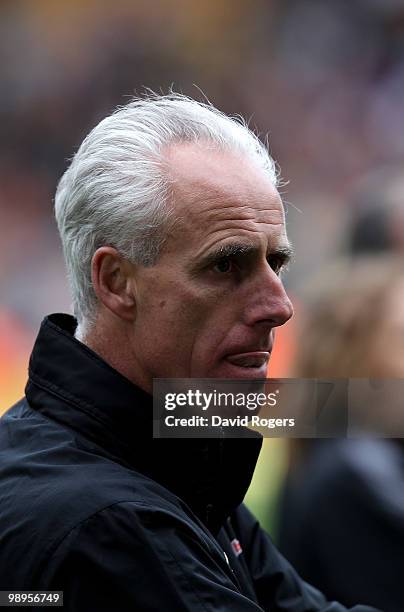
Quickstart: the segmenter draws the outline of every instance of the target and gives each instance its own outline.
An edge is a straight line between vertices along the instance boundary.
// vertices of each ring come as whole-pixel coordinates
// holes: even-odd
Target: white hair
[[[243,154],[258,163],[269,176],[275,187],[277,183],[276,167],[265,146],[240,117],[234,118],[227,116],[208,103],[201,103],[180,94],[171,93],[167,95],[150,94],[141,98],[136,98],[101,121],[85,138],[59,183],[55,198],[55,214],[62,242],[72,296],[74,313],[78,321],[78,337],[96,320],[97,300],[91,281],[91,263],[95,250],[104,245],[114,246],[127,260],[146,266],[153,266],[158,258],[172,214],[170,203],[170,182],[164,158],[164,150],[173,143],[188,142],[206,142],[218,148]]]

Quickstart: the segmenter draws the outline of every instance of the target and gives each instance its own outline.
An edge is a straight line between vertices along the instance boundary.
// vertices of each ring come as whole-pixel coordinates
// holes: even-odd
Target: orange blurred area
[[[295,319],[292,319],[285,325],[276,329],[275,339],[275,343],[269,364],[267,376],[270,378],[286,378],[290,376],[290,368],[294,358],[296,348],[295,344],[296,328]]]
[[[20,321],[12,313],[0,310],[0,415],[24,395],[24,390],[27,379],[28,362],[33,340],[33,333],[24,327]]]

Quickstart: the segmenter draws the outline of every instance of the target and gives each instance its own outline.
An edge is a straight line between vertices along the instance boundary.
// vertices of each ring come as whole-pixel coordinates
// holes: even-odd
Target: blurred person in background
[[[156,440],[152,438],[152,378],[170,377],[265,378],[275,328],[284,324],[294,312],[279,276],[290,254],[274,162],[263,145],[247,127],[209,106],[175,94],[135,100],[100,122],[85,139],[59,183],[54,203],[71,286],[75,315],[52,315],[44,319],[31,356],[26,396],[5,414],[0,423],[0,589],[64,590],[64,609],[72,612],[201,610],[224,611],[342,612],[346,607],[327,601],[320,592],[304,582],[280,554],[243,502],[262,443],[260,435],[245,439]],[[368,606],[355,606],[355,612],[369,610]]]
[[[392,164],[370,172],[361,177],[353,189],[349,201],[349,225],[344,246],[348,252],[354,256],[364,254],[372,254],[388,252],[404,253],[404,161],[400,163]]]
[[[328,597],[337,599],[347,605],[359,600],[391,612],[402,612],[404,601],[404,583],[402,577],[404,538],[404,440],[367,438],[357,440],[347,439],[315,441],[294,439],[290,444],[290,469],[280,509],[280,549],[306,579],[324,591]],[[307,290],[307,305],[300,331],[295,369],[295,376],[313,378],[404,378],[404,274],[403,257],[391,254],[342,259],[325,270]]]

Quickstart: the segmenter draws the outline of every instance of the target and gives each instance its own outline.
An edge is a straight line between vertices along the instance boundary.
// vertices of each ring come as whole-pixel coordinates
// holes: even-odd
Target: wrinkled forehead
[[[171,148],[168,154],[168,165],[172,190],[172,203],[175,214],[189,230],[194,229],[198,234],[217,231],[238,230],[248,232],[275,232],[285,235],[284,210],[280,196],[267,173],[258,165],[241,154],[207,148],[200,145],[182,144]]]

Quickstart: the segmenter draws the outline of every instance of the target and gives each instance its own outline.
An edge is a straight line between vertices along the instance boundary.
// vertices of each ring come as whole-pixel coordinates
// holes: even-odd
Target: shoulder
[[[157,507],[144,503],[128,501],[113,504],[97,512],[73,528],[54,549],[40,577],[40,589],[62,590],[70,597],[66,604],[68,610],[108,609],[131,610],[207,610],[207,602],[229,602],[229,609],[240,609],[231,605],[242,599],[233,582],[224,556],[218,544],[202,527],[174,509]]]
[[[8,412],[0,421],[0,497],[2,501],[0,508],[0,534],[2,538],[2,546],[0,550],[0,573],[6,581],[8,567],[18,567],[19,576],[39,575],[54,553],[65,542],[72,541],[74,534],[85,533],[98,527],[127,538],[129,533],[135,534],[141,518],[145,526],[159,520],[164,515],[167,519],[177,517],[177,524],[192,522],[183,503],[172,493],[156,482],[115,460],[102,454],[101,450],[90,443],[83,444],[74,431],[61,427],[30,408],[26,402],[22,401]]]
[[[100,509],[73,526],[59,541],[54,543],[53,550],[49,551],[49,556],[53,561],[64,558],[72,554],[90,558],[94,555],[94,562],[102,550],[112,558],[126,555],[129,566],[143,559],[146,563],[146,557],[151,554],[163,558],[168,562],[174,559],[184,558],[183,551],[205,551],[206,554],[215,556],[218,552],[223,557],[219,546],[200,523],[191,519],[174,505],[150,499],[140,500],[118,501]]]

